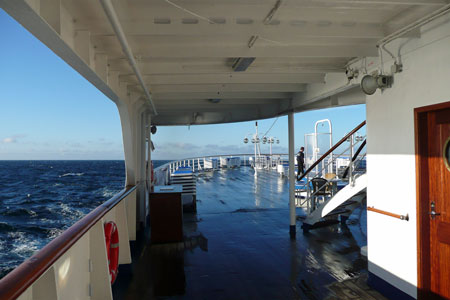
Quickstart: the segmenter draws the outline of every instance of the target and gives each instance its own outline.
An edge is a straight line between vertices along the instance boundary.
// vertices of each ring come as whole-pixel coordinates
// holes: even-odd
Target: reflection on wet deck
[[[242,168],[235,170],[225,170],[200,176],[198,183],[198,214],[184,214],[184,225],[185,239],[183,243],[159,245],[137,244],[133,248],[136,261],[132,266],[121,267],[118,280],[114,286],[115,299],[183,298],[190,299],[385,299],[366,286],[367,260],[360,253],[360,246],[365,244],[365,236],[358,220],[358,211],[351,217],[348,226],[336,225],[317,229],[304,236],[298,223],[297,240],[289,239],[288,188],[286,179],[280,179],[275,172],[260,174],[255,178],[251,169]]]

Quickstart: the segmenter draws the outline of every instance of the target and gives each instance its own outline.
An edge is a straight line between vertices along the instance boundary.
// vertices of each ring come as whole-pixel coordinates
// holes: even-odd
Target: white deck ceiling
[[[158,115],[152,117],[152,123],[165,125],[230,122],[272,117],[284,113],[295,105],[291,100],[305,92],[311,84],[324,83],[330,74],[337,73],[344,75],[346,63],[356,57],[377,57],[376,41],[448,3],[442,0],[283,0],[276,10],[277,0],[118,0],[112,2],[146,85],[151,93]],[[131,93],[145,95],[126,57],[100,2],[92,0],[0,0],[2,7],[114,101]],[[256,57],[246,72],[234,72],[231,65],[238,57]],[[220,103],[213,103],[208,99],[220,99]],[[71,51],[78,55],[81,61],[72,55]],[[361,95],[359,104],[366,100]]]

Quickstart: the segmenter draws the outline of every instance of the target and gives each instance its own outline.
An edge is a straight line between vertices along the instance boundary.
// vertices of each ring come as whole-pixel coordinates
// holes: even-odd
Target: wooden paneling
[[[450,245],[450,223],[443,222],[439,222],[437,230],[438,239],[440,243],[445,243]]]
[[[443,146],[450,133],[450,102],[415,109],[416,151],[417,207],[418,272],[418,299],[450,298],[450,241],[450,174],[444,166],[443,155]],[[435,205],[435,212],[441,214],[432,219],[429,214],[431,210],[430,205],[433,201]]]

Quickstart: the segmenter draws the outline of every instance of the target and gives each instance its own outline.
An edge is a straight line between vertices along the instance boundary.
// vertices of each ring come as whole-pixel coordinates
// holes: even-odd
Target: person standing
[[[299,176],[305,172],[304,167],[304,147],[301,147],[299,152],[297,154],[297,161],[298,169],[297,176],[297,180],[301,177]]]

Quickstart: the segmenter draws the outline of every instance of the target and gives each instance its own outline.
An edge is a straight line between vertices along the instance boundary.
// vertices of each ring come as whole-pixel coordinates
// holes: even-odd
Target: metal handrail
[[[362,150],[366,144],[366,138],[357,150],[354,155],[351,161],[352,162],[354,162],[357,158],[359,154]],[[349,169],[351,165],[351,163],[346,169],[344,172],[343,177],[344,179],[347,176]]]
[[[0,299],[16,299],[42,275],[63,255],[99,221],[112,209],[135,190],[137,186],[128,186],[110,199],[99,206],[87,215],[73,225],[31,257],[24,262],[0,280]]]
[[[355,133],[366,124],[366,121],[364,121],[356,127],[345,136],[337,143],[332,147],[323,155],[315,162],[303,173],[299,179],[299,181],[301,180],[308,174],[323,160],[331,153],[335,150],[351,136]]]
[[[333,157],[333,160],[332,160],[322,167],[325,169],[331,165],[329,164],[333,164],[333,161],[337,159],[337,158],[341,158],[344,154],[347,151],[353,146],[351,145],[348,147],[339,154],[338,155]],[[315,174],[314,178],[319,176],[319,174]],[[358,151],[358,155],[354,155],[354,157],[358,157],[359,153]],[[335,175],[332,179],[336,177],[337,175],[336,173]],[[354,145],[356,145],[360,142],[358,142]],[[308,176],[307,178],[309,178]],[[365,136],[364,137],[365,139]],[[361,149],[362,151],[362,148]],[[352,161],[353,163],[353,160]]]

